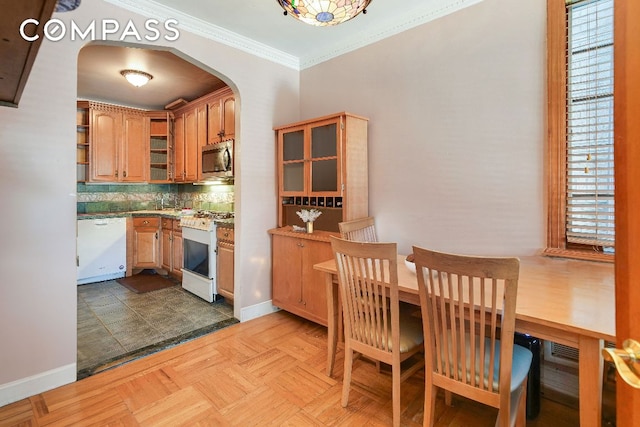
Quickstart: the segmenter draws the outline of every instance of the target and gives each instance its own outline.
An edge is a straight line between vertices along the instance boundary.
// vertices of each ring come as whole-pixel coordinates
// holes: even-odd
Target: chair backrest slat
[[[342,222],[338,224],[342,239],[353,241],[368,242],[376,242],[378,241],[373,217],[366,217],[348,221]]]

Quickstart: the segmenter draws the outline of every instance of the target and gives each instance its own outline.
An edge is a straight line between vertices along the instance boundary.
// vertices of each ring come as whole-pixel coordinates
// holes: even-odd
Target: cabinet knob
[[[144,225],[148,225],[149,223],[149,221],[148,220],[144,220],[143,223]]]

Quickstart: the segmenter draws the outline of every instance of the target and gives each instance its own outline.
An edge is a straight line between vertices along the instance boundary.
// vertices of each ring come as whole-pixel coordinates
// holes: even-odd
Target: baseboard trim
[[[76,381],[76,364],[75,363],[64,366],[32,376],[8,383],[0,385],[0,407],[40,393],[71,383]]]
[[[270,300],[262,303],[256,304],[252,306],[246,307],[241,308],[241,316],[240,321],[243,322],[257,318],[274,312],[279,311],[279,308],[273,306],[272,301]]]

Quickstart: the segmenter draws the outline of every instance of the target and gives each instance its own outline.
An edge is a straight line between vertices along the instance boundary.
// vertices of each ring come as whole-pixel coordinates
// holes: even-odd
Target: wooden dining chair
[[[354,353],[391,365],[392,390],[393,426],[400,426],[400,383],[424,366],[424,358],[420,354],[412,364],[401,372],[401,363],[422,351],[424,338],[420,318],[404,315],[399,308],[399,298],[397,268],[397,243],[354,242],[331,236],[331,243],[335,258],[343,312],[345,337],[345,349],[342,406],[347,407],[351,382]]]
[[[435,397],[438,387],[445,390],[447,403],[450,404],[450,392],[499,409],[496,426],[526,426],[526,384],[533,354],[527,349],[514,343],[515,316],[516,300],[519,272],[519,260],[515,258],[476,257],[441,253],[413,246],[413,253],[416,267],[425,339],[425,393],[424,426],[434,426]],[[501,334],[505,339],[499,339]]]
[[[349,221],[342,222],[338,224],[341,237],[346,240],[365,242],[376,242],[378,241],[373,217],[365,217]]]

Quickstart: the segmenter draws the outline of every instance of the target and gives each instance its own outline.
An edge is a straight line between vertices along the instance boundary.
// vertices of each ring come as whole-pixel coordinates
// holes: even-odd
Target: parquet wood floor
[[[234,325],[219,331],[84,379],[0,408],[0,426],[224,426],[391,426],[391,375],[378,374],[373,364],[364,360],[354,363],[353,382],[348,408],[342,408],[340,402],[342,382],[342,353],[338,355],[337,367],[333,378],[326,376],[326,328],[284,312],[278,312],[254,320]],[[448,408],[441,397],[437,399],[436,426],[494,426],[496,410],[454,396],[454,405]],[[402,384],[402,426],[421,426],[423,419],[424,379],[422,371]],[[578,413],[574,409],[543,399],[541,412],[536,420],[527,422],[527,426],[578,426]]]

